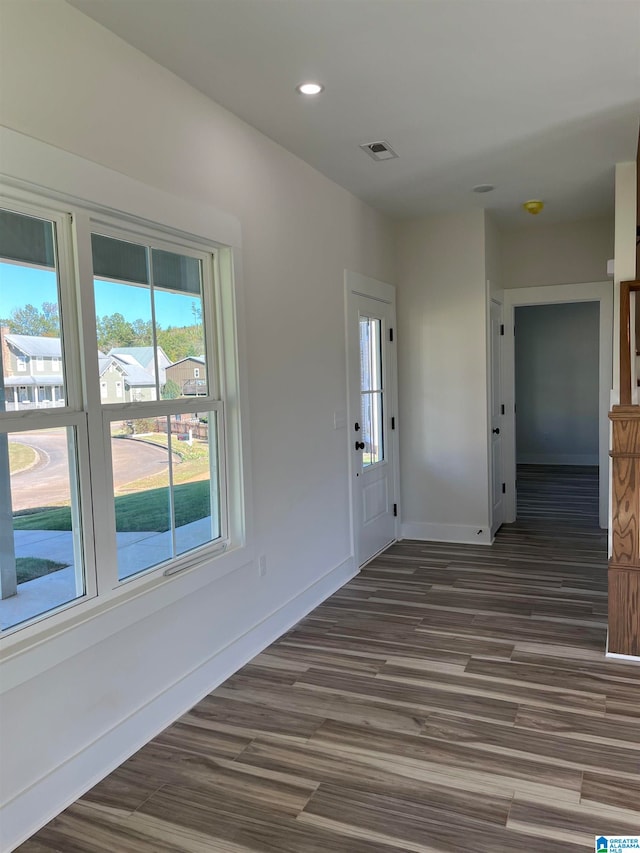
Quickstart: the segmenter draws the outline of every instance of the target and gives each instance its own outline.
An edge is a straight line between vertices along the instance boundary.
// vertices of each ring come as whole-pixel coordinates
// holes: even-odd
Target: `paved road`
[[[29,508],[62,504],[70,500],[67,441],[65,430],[53,430],[49,432],[24,432],[9,439],[34,447],[38,454],[38,462],[33,467],[12,476],[12,502],[14,512]],[[167,467],[167,452],[160,447],[124,439],[115,439],[112,444],[115,483],[117,487],[160,472]]]

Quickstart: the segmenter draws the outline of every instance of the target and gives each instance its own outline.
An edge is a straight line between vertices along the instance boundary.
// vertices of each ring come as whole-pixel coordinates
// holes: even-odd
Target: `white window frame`
[[[128,613],[149,614],[249,562],[252,558],[248,544],[250,479],[244,460],[248,457],[248,434],[241,418],[241,408],[246,406],[245,367],[241,359],[238,280],[236,269],[240,259],[238,250],[206,235],[208,228],[186,233],[174,220],[191,223],[215,220],[205,207],[182,208],[163,199],[166,217],[159,223],[135,214],[142,208],[157,217],[157,202],[151,189],[143,204],[133,204],[134,211],[113,215],[117,207],[75,197],[51,188],[35,188],[18,177],[1,181],[5,207],[56,222],[59,255],[76,275],[60,275],[62,317],[79,317],[78,325],[86,331],[82,344],[71,335],[76,322],[66,323],[65,336],[65,368],[72,363],[81,365],[74,380],[70,370],[65,370],[65,405],[51,409],[2,413],[2,430],[37,429],[38,423],[75,426],[78,437],[78,454],[83,473],[78,477],[83,495],[82,523],[85,546],[86,595],[2,633],[1,650],[7,653],[15,646],[59,635],[62,630],[126,604]],[[187,245],[213,257],[210,266],[218,281],[213,296],[214,308],[207,334],[218,341],[217,349],[208,344],[210,353],[218,353],[221,370],[218,385],[220,401],[206,401],[210,411],[219,411],[218,438],[227,465],[220,465],[220,504],[224,538],[117,583],[116,552],[113,540],[108,541],[108,525],[92,521],[115,516],[112,495],[109,501],[106,489],[94,491],[90,502],[91,483],[110,483],[109,462],[94,455],[89,476],[87,435],[97,429],[103,436],[104,424],[132,405],[136,409],[162,406],[163,415],[186,411],[185,400],[101,405],[96,359],[95,313],[90,232],[104,233],[103,223],[111,224],[122,234],[129,229],[135,236],[161,235],[175,251]],[[85,164],[94,175],[104,194],[108,195],[104,178],[108,172],[111,188],[120,182],[123,195],[131,200],[131,180],[92,164]],[[42,147],[46,159],[79,159]],[[95,554],[108,553],[111,559],[96,563]],[[0,129],[0,137],[12,137],[12,133]],[[170,582],[174,591],[164,591]],[[197,409],[204,409],[200,397]],[[210,396],[216,383],[211,381]]]
[[[37,356],[35,362],[35,368],[37,372],[44,372],[44,358],[41,356]]]
[[[225,409],[221,394],[223,379],[210,370],[208,377],[208,395],[198,399],[197,406],[192,398],[184,397],[173,400],[126,401],[103,404],[101,432],[103,436],[105,469],[102,475],[108,483],[113,482],[111,455],[106,446],[109,441],[111,422],[116,421],[194,413],[205,410],[217,414],[217,443],[219,450],[216,468],[218,474],[220,538],[121,580],[118,579],[117,552],[108,547],[100,552],[113,557],[106,565],[108,571],[107,582],[113,590],[124,584],[132,584],[145,576],[160,572],[171,576],[196,562],[200,553],[225,551],[230,543],[228,528],[225,422]],[[183,236],[162,234],[143,225],[131,225],[103,215],[89,218],[90,232],[118,239],[134,242],[153,248],[197,258],[201,264],[203,295],[203,329],[206,351],[212,353],[211,361],[222,364],[221,348],[223,325],[217,321],[220,308],[217,281],[217,249],[213,246],[206,252],[198,242]],[[112,499],[100,530],[115,542],[116,529],[114,504]],[[95,313],[92,286],[90,296],[84,295],[94,317]],[[93,350],[84,353],[88,362]]]
[[[19,372],[27,372],[27,368],[28,358],[25,356],[16,356],[17,370]]]
[[[90,494],[86,487],[89,475],[89,441],[86,415],[82,405],[82,377],[80,371],[64,370],[65,405],[56,408],[41,407],[3,412],[0,418],[0,433],[15,433],[28,430],[54,429],[59,427],[72,428],[75,434],[75,452],[69,455],[70,477],[75,470],[85,472],[76,479],[77,492],[80,502],[78,514],[81,529],[74,531],[74,551],[83,555],[83,577],[84,593],[70,602],[37,615],[2,632],[0,642],[4,643],[23,629],[55,617],[77,604],[95,598],[97,591],[93,521]],[[70,215],[47,202],[29,195],[2,198],[2,206],[17,213],[51,221],[55,228],[56,252],[56,271],[58,283],[60,314],[71,318],[77,316],[77,308]],[[76,323],[70,322],[61,327],[61,347],[66,361],[71,364],[80,364],[80,350]],[[34,388],[34,398],[38,392],[37,384]]]

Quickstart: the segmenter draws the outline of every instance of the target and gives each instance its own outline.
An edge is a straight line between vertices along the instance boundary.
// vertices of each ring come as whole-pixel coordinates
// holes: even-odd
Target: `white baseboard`
[[[100,736],[61,765],[7,802],[2,808],[0,850],[8,853],[31,836],[159,733],[299,621],[358,573],[351,556],[282,606],[249,631],[215,654],[196,669],[168,687],[128,717]]]
[[[614,659],[637,663],[640,664],[640,657],[609,652],[606,652],[605,657],[609,659]]]
[[[636,656],[628,655],[617,653],[609,652],[609,630],[607,630],[606,650],[605,655],[606,658],[638,663],[640,664],[640,657]]]
[[[599,454],[528,454],[524,453],[517,456],[517,464],[557,465],[599,466]]]
[[[402,538],[426,541],[466,544],[476,544],[491,545],[493,540],[489,526],[479,526],[417,522],[402,523]]]

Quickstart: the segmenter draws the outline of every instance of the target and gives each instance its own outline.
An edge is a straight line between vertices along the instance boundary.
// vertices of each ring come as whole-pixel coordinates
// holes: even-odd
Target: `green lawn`
[[[38,578],[66,567],[65,564],[46,559],[27,557],[22,558],[16,558],[16,565],[17,583],[20,584]]]
[[[122,496],[115,498],[116,522],[118,532],[135,532],[148,531],[163,532],[170,529],[169,514],[168,487],[164,487]],[[210,512],[210,503],[209,480],[174,485],[176,527],[208,516]],[[69,507],[52,507],[36,510],[29,510],[14,516],[14,530],[71,530],[71,515]]]

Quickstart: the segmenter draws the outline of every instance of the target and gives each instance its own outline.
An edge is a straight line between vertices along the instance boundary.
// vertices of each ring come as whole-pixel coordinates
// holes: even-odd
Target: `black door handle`
[[[365,446],[365,443],[356,441],[355,444],[355,449],[358,450],[364,450]]]
[[[360,425],[357,421],[354,425],[354,428],[356,432],[360,430]]]
[[[492,433],[499,435],[500,433],[500,428],[494,428],[493,430],[492,428]]]

